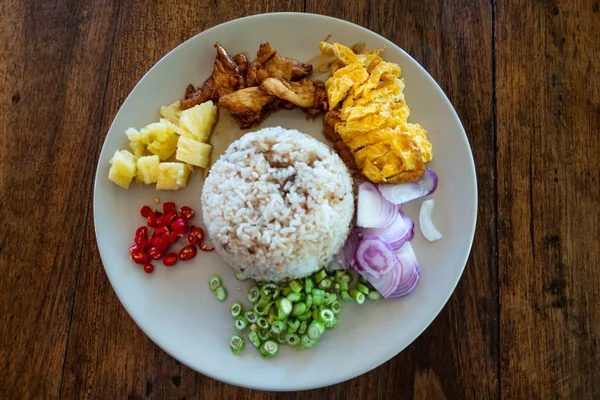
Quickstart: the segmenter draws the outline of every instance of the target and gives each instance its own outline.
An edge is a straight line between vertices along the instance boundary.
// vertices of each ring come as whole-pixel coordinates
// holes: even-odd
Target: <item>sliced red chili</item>
[[[179,210],[179,214],[183,217],[188,220],[192,219],[195,215],[195,213],[193,209],[187,206],[182,206]]]
[[[155,228],[157,225],[157,219],[156,214],[152,213],[147,217],[147,226]]]
[[[154,260],[158,260],[162,258],[163,256],[163,251],[160,250],[153,246],[148,249],[147,253],[150,258]]]
[[[145,238],[147,237],[148,231],[148,227],[146,226],[140,226],[136,231],[135,237],[141,236]]]
[[[159,211],[155,211],[156,216],[157,218],[161,218],[163,215],[163,213]]]
[[[157,249],[163,252],[165,252],[170,247],[170,243],[169,243],[161,237],[155,236],[150,239],[150,241],[151,245],[155,247]]]
[[[177,218],[177,214],[174,212],[170,212],[166,213],[161,217],[162,223],[166,226],[170,226],[171,223]]]
[[[159,227],[155,229],[153,236],[157,236],[161,237],[164,234],[168,232],[169,232],[169,230],[168,228],[163,226],[164,227]]]
[[[152,264],[148,264],[144,265],[144,272],[148,274],[152,273],[154,270],[154,268]]]
[[[136,250],[132,252],[131,257],[134,262],[138,264],[147,264],[149,261],[149,257],[144,251],[137,249]]]
[[[140,210],[140,215],[141,213],[142,217],[147,218],[153,213],[152,209],[148,206],[142,206]]]
[[[188,235],[187,239],[190,244],[194,245],[202,243],[202,242],[204,238],[204,233],[202,229],[201,228],[192,226]]]
[[[180,235],[184,234],[188,229],[188,225],[186,220],[182,218],[178,218],[172,222],[171,225],[171,229],[175,234]]]
[[[166,202],[164,203],[163,204],[163,210],[164,214],[170,213],[171,212],[175,212],[176,207],[174,202]]]
[[[196,246],[192,245],[187,245],[180,250],[179,254],[179,258],[181,261],[185,261],[193,259],[197,254],[197,250]]]
[[[143,249],[146,247],[148,240],[145,236],[136,236],[135,239],[135,244],[139,247],[137,248]]]
[[[166,266],[171,266],[175,264],[178,260],[178,256],[177,253],[172,252],[167,254],[163,257],[163,264]]]
[[[215,248],[214,247],[210,248],[209,248],[205,245],[201,245],[200,248],[201,251],[206,252],[210,252],[215,250]]]
[[[139,249],[137,245],[135,244],[129,247],[129,251],[132,253],[137,250]]]
[[[162,240],[170,244],[175,244],[178,238],[176,234],[172,232],[168,232],[162,235]]]

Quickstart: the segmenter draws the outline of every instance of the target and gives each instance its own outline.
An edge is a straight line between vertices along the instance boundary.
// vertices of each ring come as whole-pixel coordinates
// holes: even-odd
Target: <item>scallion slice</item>
[[[301,343],[303,347],[307,348],[311,348],[315,346],[317,342],[318,341],[311,339],[307,334],[303,334],[301,338]]]
[[[240,316],[240,315],[243,311],[243,306],[241,302],[239,301],[237,301],[233,303],[230,308],[230,313],[233,318]]]
[[[273,357],[278,353],[279,347],[278,343],[272,340],[267,340],[261,345],[260,350],[261,355],[265,358],[268,358]]]
[[[352,298],[347,291],[342,291],[341,293],[341,297],[342,301],[347,302],[352,300]]]
[[[247,299],[250,303],[255,304],[258,302],[260,295],[260,291],[258,287],[259,286],[254,286],[250,288],[247,294]]]
[[[335,314],[337,315],[338,314],[342,311],[342,304],[337,300],[330,305],[330,307],[331,311]]]
[[[321,310],[320,309],[317,320],[326,325],[330,323],[335,317],[335,314],[330,310],[325,308]]]
[[[323,269],[316,273],[315,277],[315,281],[318,283],[319,283],[328,276],[325,270]]]
[[[313,286],[313,282],[311,278],[309,277],[305,279],[305,293],[307,293],[307,294],[311,293]]]
[[[368,298],[372,301],[377,301],[381,299],[381,295],[379,292],[375,290],[371,290],[368,295]]]
[[[300,321],[298,320],[291,320],[291,319],[287,321],[287,332],[290,333],[296,333],[300,325]]]
[[[290,289],[294,292],[296,293],[300,293],[302,290],[302,285],[295,280],[292,280],[289,284]]]
[[[284,322],[280,321],[281,320],[276,320],[271,324],[271,328],[270,329],[272,334],[277,335],[283,331],[285,330],[285,326]]]
[[[234,354],[238,354],[244,349],[245,343],[244,339],[240,336],[236,334],[235,334],[230,337],[229,342],[229,343],[231,350]]]
[[[278,315],[279,319],[283,320],[287,318],[291,313],[293,310],[293,306],[291,302],[285,296],[281,298],[276,301],[280,304],[277,305],[278,311]]]
[[[252,310],[247,310],[244,314],[244,316],[249,323],[252,324],[256,323],[258,317],[254,311]]]
[[[300,338],[294,333],[287,333],[285,337],[287,344],[294,346],[298,345],[300,342]]]
[[[364,285],[360,283],[357,286],[357,290],[367,295],[369,294],[369,289]]]
[[[308,337],[314,340],[316,340],[322,335],[325,330],[325,326],[320,322],[316,320],[313,320],[309,325],[306,333]]]
[[[227,297],[227,293],[226,289],[222,286],[218,286],[214,292],[216,297],[219,302],[223,302]]]
[[[248,337],[251,343],[257,348],[259,348],[261,344],[261,342],[258,333],[255,331],[251,331],[248,335]]]
[[[214,275],[210,277],[209,282],[209,286],[210,290],[214,292],[222,284],[222,280],[220,276],[218,275]]]
[[[234,321],[234,325],[235,329],[239,331],[243,331],[248,325],[248,321],[242,316],[238,316]]]
[[[364,303],[365,299],[365,294],[356,289],[352,289],[350,292],[350,294],[355,301],[360,305],[361,305]]]
[[[249,279],[245,277],[244,277],[241,272],[235,271],[234,274],[235,278],[239,281],[245,281]]]

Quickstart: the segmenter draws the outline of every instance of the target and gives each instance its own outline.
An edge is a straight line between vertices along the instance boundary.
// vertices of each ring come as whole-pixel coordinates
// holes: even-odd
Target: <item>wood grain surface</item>
[[[3,0],[0,4],[0,328],[0,399],[79,398],[118,399],[386,399],[405,398],[428,399],[600,399],[600,245],[600,154],[600,7],[598,1],[549,2],[544,1],[422,0],[418,2],[403,0],[295,0],[129,1]],[[101,266],[94,235],[91,196],[96,161],[110,123],[130,90],[156,61],[186,39],[216,24],[247,15],[279,11],[303,11],[334,16],[365,26],[398,44],[423,65],[447,94],[464,124],[476,161],[479,195],[478,223],[472,254],[456,291],[435,321],[411,346],[385,364],[353,380],[319,390],[288,393],[261,392],[234,387],[196,373],[167,355],[146,337],[122,308]]]

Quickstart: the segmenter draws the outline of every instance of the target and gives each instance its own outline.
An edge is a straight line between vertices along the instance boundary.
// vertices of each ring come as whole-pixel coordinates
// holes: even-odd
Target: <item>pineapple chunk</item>
[[[138,158],[137,163],[137,176],[136,174],[137,181],[145,184],[149,184],[156,183],[158,178],[158,168],[160,161],[159,156],[153,155],[155,156],[147,156]]]
[[[166,140],[168,141],[163,142],[156,140],[151,143],[147,148],[148,151],[155,155],[159,156],[160,160],[163,161],[167,160],[175,153],[177,148],[177,144],[179,136],[174,134]]]
[[[158,165],[157,190],[174,190],[186,187],[190,169],[186,164],[175,162],[163,162]]]
[[[182,136],[179,139],[177,146],[176,159],[183,162],[203,168],[207,168],[210,161],[210,154],[213,146]]]
[[[144,157],[144,156],[148,155],[148,153],[146,149],[146,145],[138,141],[133,141],[129,143],[129,145],[133,151],[133,155],[134,154],[136,158]]]
[[[196,139],[196,136],[181,128],[177,125],[166,119],[165,119],[160,118],[160,122],[167,124],[168,128],[175,133],[179,135],[187,137],[192,139]]]
[[[144,128],[140,131],[138,131],[134,128],[128,128],[125,132],[128,138],[131,142],[139,142],[143,144],[148,145],[153,139],[152,134],[153,133],[148,131]]]
[[[125,189],[128,189],[129,185],[136,174],[136,160],[134,155],[130,152],[126,150],[117,150],[109,163],[112,164],[108,176],[110,180]]]
[[[169,138],[175,134],[173,130],[169,128],[167,124],[163,122],[156,122],[148,125],[140,131],[150,134],[152,138],[161,142],[166,142]]]
[[[178,100],[167,106],[162,106],[160,109],[160,115],[174,124],[178,125],[182,111],[180,107],[180,101]]]
[[[181,112],[180,121],[180,126],[196,136],[198,141],[207,142],[210,136],[211,131],[216,121],[217,115],[217,107],[210,101],[206,102]]]

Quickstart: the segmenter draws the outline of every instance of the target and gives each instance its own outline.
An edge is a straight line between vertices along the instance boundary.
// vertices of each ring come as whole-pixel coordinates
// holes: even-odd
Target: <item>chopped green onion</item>
[[[248,335],[248,337],[251,343],[257,348],[259,348],[261,344],[261,342],[258,333],[255,331],[251,331]]]
[[[348,292],[349,288],[348,282],[341,282],[340,284],[339,282],[340,290],[340,291],[344,291]]]
[[[342,301],[347,302],[352,300],[352,298],[347,291],[342,291],[341,293],[341,297]]]
[[[346,275],[346,271],[342,269],[343,270],[336,270],[335,273],[335,277],[336,281],[340,282],[345,275]]]
[[[284,330],[277,335],[276,339],[279,344],[285,344],[286,342],[287,333]]]
[[[314,347],[317,342],[316,340],[311,339],[308,335],[304,334],[301,338],[301,342],[302,346],[306,348],[310,348]]]
[[[248,325],[247,320],[242,316],[238,316],[234,321],[234,325],[235,329],[239,331],[243,331]]]
[[[272,283],[266,283],[268,284],[264,284],[261,288],[261,292],[262,296],[269,296],[272,298],[275,294],[275,293],[279,294],[279,290],[276,284]]]
[[[320,283],[323,279],[327,277],[327,274],[325,270],[323,269],[322,269],[315,275],[315,279],[317,283]]]
[[[284,322],[277,320],[272,323],[270,329],[273,334],[277,335],[283,331],[285,331],[285,326]]]
[[[381,300],[381,295],[378,291],[374,290],[371,290],[368,295],[368,298],[373,301],[378,301],[380,298]]]
[[[345,271],[342,275],[341,273],[339,277],[336,276],[337,279],[339,283],[349,283],[353,280],[353,276],[350,274],[346,272]]]
[[[222,286],[218,286],[215,291],[215,295],[216,297],[219,302],[223,302],[227,297],[227,293],[226,289]]]
[[[313,303],[313,298],[312,294],[307,294],[306,297],[305,301],[307,309],[310,309],[312,307]]]
[[[362,275],[359,275],[359,283],[366,284],[367,282]]]
[[[318,321],[319,321],[324,324],[329,324],[335,317],[335,315],[331,310],[327,309],[321,309],[318,315]]]
[[[298,302],[293,305],[292,315],[294,316],[298,316],[302,314],[306,311],[306,304],[301,302]]]
[[[256,323],[252,323],[250,326],[250,330],[253,331],[258,331],[258,325],[257,327]]]
[[[335,292],[338,293],[340,292],[341,288],[339,283],[335,283],[333,287]]]
[[[364,303],[365,299],[365,295],[364,293],[359,291],[356,289],[352,289],[350,292],[350,294],[359,305],[361,305]]]
[[[262,329],[258,331],[258,336],[261,341],[264,341],[270,339],[270,331],[266,329]]]
[[[278,311],[277,307],[271,307],[267,318],[270,323],[271,323],[274,321],[279,320]]]
[[[329,306],[330,305],[335,301],[337,300],[337,295],[333,294],[328,294],[325,298],[323,303],[325,306]]]
[[[313,304],[318,306],[323,304],[324,297],[325,293],[324,290],[315,288],[313,290]]]
[[[334,329],[339,323],[340,322],[338,318],[336,316],[327,326],[327,328],[332,329]]]
[[[209,282],[209,286],[210,290],[214,292],[222,283],[221,277],[218,275],[214,275],[210,277]]]
[[[278,343],[272,340],[267,340],[261,345],[260,350],[261,355],[265,358],[268,358],[273,357],[278,353],[279,347]]]
[[[300,343],[300,339],[299,336],[294,333],[287,333],[285,337],[287,344],[294,346],[298,345]]]
[[[235,334],[230,337],[229,342],[230,347],[232,352],[235,354],[239,354],[244,348],[245,343],[244,339],[240,336],[236,334]]]
[[[300,321],[308,321],[311,317],[311,311],[309,310],[308,309],[305,313],[299,316],[297,316],[297,319]]]
[[[235,278],[239,281],[245,281],[249,279],[245,277],[244,277],[241,272],[235,271],[234,274]]]
[[[357,290],[367,295],[369,294],[369,289],[364,285],[360,283],[357,286]]]
[[[301,335],[305,334],[308,324],[308,322],[306,321],[302,321],[298,330],[298,334]]]
[[[295,333],[298,329],[300,325],[300,321],[298,320],[288,320],[287,323],[287,332],[290,333]]]
[[[313,286],[313,282],[311,278],[309,277],[305,279],[305,293],[307,293],[307,294],[311,293]]]
[[[254,286],[250,288],[247,294],[247,299],[250,303],[255,304],[258,302],[260,296],[260,292],[258,286]]]
[[[289,286],[293,292],[298,293],[300,293],[302,290],[302,285],[297,282],[296,280],[292,280],[289,284]]]
[[[286,296],[288,300],[290,300],[292,303],[297,302],[301,300],[301,295],[295,292],[292,292]]]
[[[281,297],[283,298],[278,299],[276,303],[277,304],[278,312],[278,317],[282,320],[287,318],[293,310],[293,306],[291,302],[285,297]]]
[[[252,324],[256,322],[258,318],[258,317],[254,311],[252,310],[247,310],[244,314],[244,316],[248,322]]]
[[[265,318],[263,317],[259,317],[257,320],[256,324],[257,324],[259,328],[264,329],[269,329],[269,324]]]
[[[262,316],[267,315],[274,302],[269,302],[265,304],[261,302],[265,299],[261,299],[254,307],[254,311],[257,315]]]
[[[237,301],[233,303],[230,308],[230,313],[233,318],[239,317],[243,310],[243,306],[241,302],[239,301]]]
[[[322,279],[319,283],[319,288],[323,289],[327,289],[331,288],[333,283],[329,278],[324,278],[326,279]]]
[[[282,293],[284,295],[282,296],[287,296],[292,292],[291,288],[288,287],[284,289]]]
[[[314,320],[318,320],[319,312],[319,308],[315,307],[315,309],[314,307],[311,314],[311,318]]]
[[[342,307],[341,303],[337,300],[333,302],[330,307],[332,312],[337,315],[338,314],[342,311]]]
[[[309,325],[306,333],[308,337],[314,340],[318,339],[323,333],[325,330],[325,326],[320,322],[316,320],[313,320]]]

